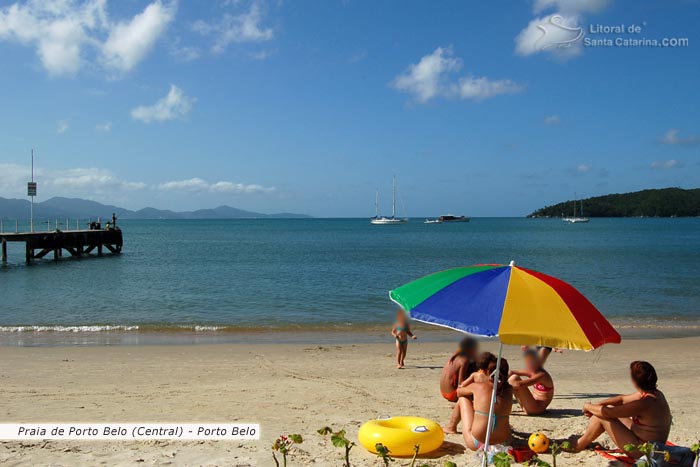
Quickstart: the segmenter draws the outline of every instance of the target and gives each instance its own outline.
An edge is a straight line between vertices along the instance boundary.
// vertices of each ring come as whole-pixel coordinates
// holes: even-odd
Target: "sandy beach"
[[[102,442],[98,441],[0,442],[0,464],[9,466],[142,465],[273,466],[269,445],[281,433],[301,433],[306,439],[291,456],[291,466],[341,466],[340,451],[315,431],[324,425],[346,429],[353,440],[362,422],[384,414],[422,416],[445,422],[452,407],[438,394],[438,380],[442,365],[455,346],[448,343],[411,343],[405,370],[395,370],[393,344],[389,338],[387,344],[323,345],[246,344],[153,346],[0,348],[0,422],[249,422],[261,424],[261,441],[213,442]],[[545,417],[527,417],[516,405],[511,422],[517,434],[542,431],[555,439],[582,432],[586,422],[579,409],[586,402],[630,390],[628,361],[647,358],[659,371],[660,385],[670,402],[675,417],[670,440],[683,446],[698,441],[697,420],[700,408],[695,392],[700,383],[697,365],[699,337],[655,340],[628,340],[592,353],[569,351],[551,356],[548,367],[556,382],[556,397]],[[461,435],[449,435],[444,447],[425,461],[437,467],[449,459],[461,466],[479,465],[473,453],[463,451]],[[589,451],[577,455],[563,454],[563,465],[594,466],[609,465],[607,461]],[[352,451],[353,466],[380,465],[375,457],[359,446]],[[505,355],[514,367],[519,363],[519,348],[507,346]],[[496,350],[491,342],[483,348]]]

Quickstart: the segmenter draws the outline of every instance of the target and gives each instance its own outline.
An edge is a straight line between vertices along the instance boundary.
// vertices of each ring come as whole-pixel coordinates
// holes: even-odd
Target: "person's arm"
[[[396,338],[397,336],[397,324],[394,324],[394,325],[391,332],[392,336]]]
[[[509,376],[516,375],[522,377],[530,377],[530,373],[524,370],[512,370],[509,372]]]
[[[413,339],[417,339],[417,336],[414,335],[411,329],[409,324],[407,324],[406,327],[406,331],[408,336],[409,336]]]
[[[546,376],[546,372],[541,371],[531,376],[529,376],[524,379],[514,381],[511,385],[516,388],[521,387],[528,387],[534,385]],[[523,376],[522,374],[518,376]]]
[[[474,385],[476,384],[470,384],[463,387],[461,387],[457,389],[457,393],[458,397],[463,397],[472,396],[474,393]]]
[[[639,415],[648,409],[650,401],[648,400],[639,399],[635,401],[614,406],[587,404],[584,406],[584,410],[598,417],[609,419],[622,418],[628,418]]]
[[[594,405],[607,406],[618,406],[627,403],[631,402],[639,398],[637,393],[631,393],[633,394],[615,396],[601,401]]]
[[[467,377],[467,373],[466,375],[468,365],[468,361],[462,364],[459,370],[457,383],[458,388]]]
[[[473,373],[465,380],[459,384],[459,387],[462,388],[466,387],[475,382],[475,373]]]

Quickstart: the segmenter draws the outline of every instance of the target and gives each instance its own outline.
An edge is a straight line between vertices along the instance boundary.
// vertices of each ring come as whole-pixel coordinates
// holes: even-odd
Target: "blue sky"
[[[373,216],[374,191],[379,188],[382,207],[389,208],[392,174],[398,176],[400,214],[431,217],[446,212],[479,216],[521,215],[563,199],[665,186],[697,187],[700,179],[700,64],[699,1],[534,0],[504,4],[497,2],[360,1],[354,0],[294,1],[257,0],[167,1],[53,0],[0,2],[0,197],[22,197],[31,147],[36,148],[40,200],[55,195],[88,198],[135,208],[147,206],[184,210],[225,204],[265,212],[290,211],[322,216]],[[624,31],[592,32],[621,25]]]

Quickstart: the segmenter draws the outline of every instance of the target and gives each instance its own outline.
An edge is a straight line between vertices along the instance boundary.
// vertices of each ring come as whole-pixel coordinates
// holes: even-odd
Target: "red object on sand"
[[[519,463],[523,463],[528,461],[535,456],[535,452],[525,446],[523,447],[514,447],[509,449],[509,454],[514,457],[515,462]]]

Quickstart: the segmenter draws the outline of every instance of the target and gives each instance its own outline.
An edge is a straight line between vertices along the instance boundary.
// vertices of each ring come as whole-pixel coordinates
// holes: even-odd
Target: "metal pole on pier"
[[[30,231],[34,233],[34,211],[33,207],[34,203],[34,198],[37,194],[37,186],[34,180],[34,150],[32,147],[31,154],[31,180],[28,184],[28,195],[31,199],[30,204]]]

